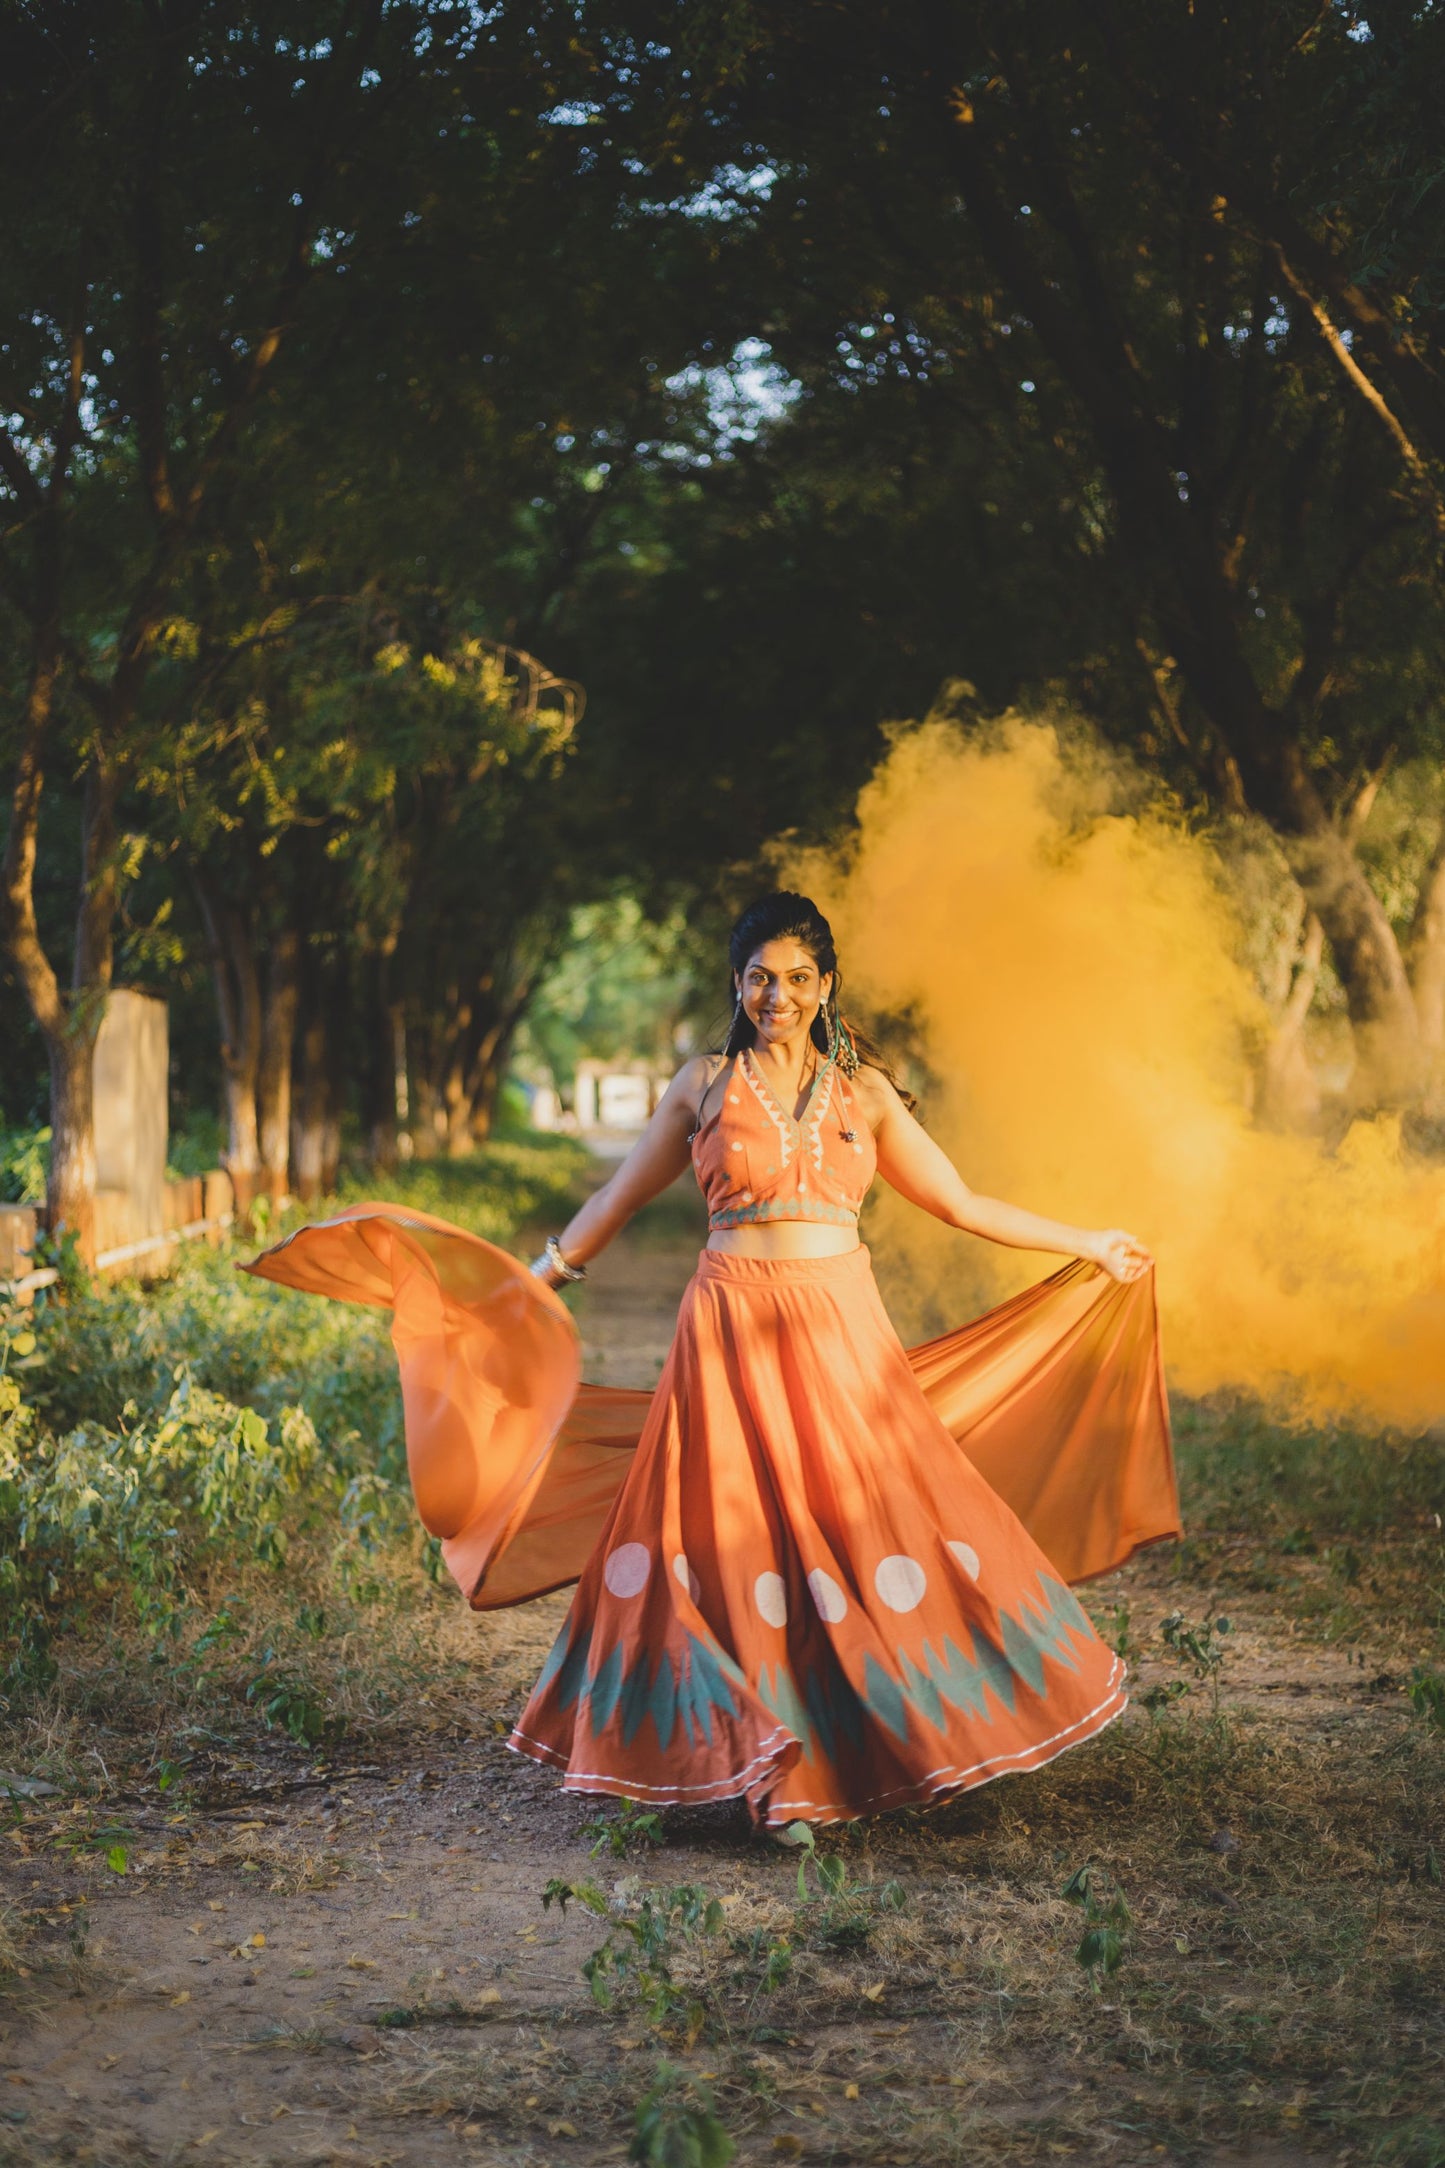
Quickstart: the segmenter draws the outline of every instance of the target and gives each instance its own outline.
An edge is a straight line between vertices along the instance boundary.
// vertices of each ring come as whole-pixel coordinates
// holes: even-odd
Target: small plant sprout
[[[704,2086],[688,2081],[684,2073],[664,2060],[658,2064],[653,2083],[637,2107],[635,2132],[627,2157],[640,2168],[726,2168],[736,2153],[735,2143],[713,2111],[712,2097]]]
[[[706,2013],[696,1997],[676,1982],[674,1968],[680,1956],[700,1939],[718,1934],[725,1924],[722,1902],[699,1885],[683,1885],[635,1894],[629,1887],[615,1904],[593,1883],[574,1884],[555,1877],[546,1884],[541,1899],[545,1910],[555,1902],[564,1915],[569,1902],[576,1901],[594,1915],[614,1921],[607,1937],[584,1961],[581,1969],[597,2006],[610,2011],[621,1997],[635,2004],[655,2029],[681,2031],[690,2046],[701,2033]]]
[[[1083,1913],[1084,1931],[1075,1953],[1076,1960],[1085,1970],[1094,1993],[1099,1993],[1099,1975],[1110,1976],[1118,1971],[1129,1948],[1132,1919],[1123,1893],[1115,1884],[1106,1894],[1100,1889],[1093,1866],[1087,1862],[1072,1874],[1059,1894]]]
[[[1177,1665],[1193,1672],[1196,1681],[1210,1686],[1213,1712],[1218,1714],[1222,1669],[1227,1656],[1223,1643],[1232,1630],[1229,1617],[1221,1616],[1195,1627],[1190,1626],[1182,1613],[1175,1611],[1161,1621],[1159,1633]]]
[[[1426,1726],[1445,1732],[1445,1672],[1423,1665],[1416,1665],[1412,1671],[1408,1685],[1409,1698],[1416,1714]]]
[[[592,1839],[589,1856],[595,1858],[605,1852],[611,1857],[624,1858],[637,1846],[660,1847],[664,1841],[663,1822],[659,1814],[630,1799],[623,1799],[614,1815],[598,1815],[583,1825],[582,1836]]]
[[[817,1918],[811,1925],[812,1939],[834,1949],[858,1947],[868,1941],[879,1913],[902,1910],[907,1898],[903,1886],[893,1879],[879,1887],[851,1880],[845,1859],[840,1855],[819,1853],[811,1826],[800,1821],[787,1825],[782,1836],[802,1851],[796,1876],[800,1903],[819,1907]],[[809,1889],[810,1875],[815,1885]]]

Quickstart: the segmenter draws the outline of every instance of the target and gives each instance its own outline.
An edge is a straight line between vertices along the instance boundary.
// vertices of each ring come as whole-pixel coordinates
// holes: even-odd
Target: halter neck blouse
[[[745,1048],[722,1072],[718,1109],[695,1132],[692,1149],[693,1167],[709,1208],[709,1231],[784,1221],[854,1225],[877,1168],[873,1135],[844,1076],[830,1056],[820,1068],[799,1118],[782,1107]]]

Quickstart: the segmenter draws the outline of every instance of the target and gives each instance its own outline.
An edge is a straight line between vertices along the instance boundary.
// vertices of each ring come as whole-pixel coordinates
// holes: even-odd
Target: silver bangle
[[[563,1258],[557,1236],[547,1236],[543,1252],[533,1261],[530,1270],[536,1275],[544,1278],[553,1273],[564,1283],[580,1282],[587,1276],[585,1267],[571,1265]]]

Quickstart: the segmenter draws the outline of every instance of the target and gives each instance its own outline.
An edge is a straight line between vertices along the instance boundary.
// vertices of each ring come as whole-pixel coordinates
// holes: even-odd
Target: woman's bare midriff
[[[845,1254],[860,1246],[856,1229],[827,1223],[794,1221],[713,1231],[708,1238],[707,1249],[737,1256],[767,1260],[787,1260],[829,1257]]]

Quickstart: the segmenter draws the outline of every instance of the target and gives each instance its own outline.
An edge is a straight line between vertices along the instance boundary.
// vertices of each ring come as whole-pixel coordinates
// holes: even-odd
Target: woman
[[[393,1305],[417,1503],[475,1604],[492,1606],[579,1578],[571,1610],[510,1744],[563,1772],[566,1788],[683,1805],[742,1796],[766,1823],[836,1820],[934,1798],[1042,1763],[1100,1730],[1125,1707],[1123,1673],[1067,1587],[1179,1527],[1146,1250],[1128,1233],[1077,1229],[973,1193],[919,1125],[881,1058],[840,1016],[837,961],[828,923],[806,897],[769,895],[741,917],[730,942],[735,1009],[724,1053],[685,1065],[631,1155],[536,1261],[534,1285],[568,1282],[692,1160],[709,1206],[709,1241],[682,1302],[675,1343],[637,1435],[643,1396],[582,1389],[558,1362],[557,1316],[475,1255],[488,1247],[424,1218],[366,1206],[257,1260],[266,1276]],[[1003,1243],[1087,1260],[934,1345],[905,1354],[882,1309],[856,1219],[875,1172],[943,1222]]]

